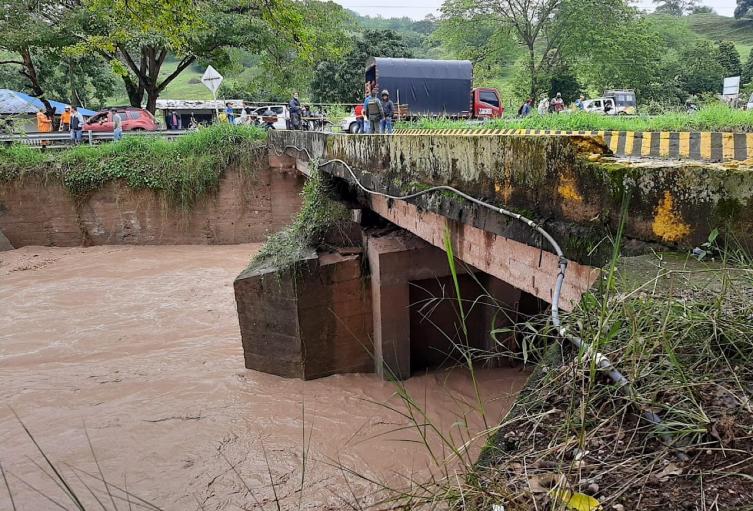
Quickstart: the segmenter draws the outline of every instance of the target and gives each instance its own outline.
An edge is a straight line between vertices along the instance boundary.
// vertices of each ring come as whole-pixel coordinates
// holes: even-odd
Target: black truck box
[[[380,94],[382,90],[388,90],[391,98],[395,104],[406,105],[410,116],[436,116],[467,117],[472,113],[471,95],[473,76],[472,62],[465,60],[436,60],[370,57],[367,62],[365,76],[367,82],[375,82]]]

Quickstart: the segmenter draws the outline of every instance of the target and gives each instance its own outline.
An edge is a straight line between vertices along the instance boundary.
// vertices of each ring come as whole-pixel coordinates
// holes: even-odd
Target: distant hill
[[[734,42],[741,56],[743,62],[745,62],[753,45],[753,20],[740,20],[715,14],[696,14],[687,17],[690,30],[702,37],[713,41],[724,40],[729,40]]]

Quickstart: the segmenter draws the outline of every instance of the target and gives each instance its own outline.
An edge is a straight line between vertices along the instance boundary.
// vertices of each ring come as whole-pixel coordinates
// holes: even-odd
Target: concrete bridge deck
[[[310,173],[312,163],[349,186],[339,187],[342,199],[372,212],[422,242],[393,240],[386,244],[374,233],[363,231],[362,262],[325,260],[305,262],[310,273],[298,284],[286,285],[279,302],[290,304],[288,321],[295,325],[278,350],[286,359],[285,375],[308,378],[375,365],[375,372],[402,378],[411,375],[411,332],[417,331],[408,311],[410,286],[432,274],[437,280],[446,277],[445,241],[449,232],[454,255],[498,291],[496,297],[518,315],[525,297],[551,303],[559,260],[543,239],[523,223],[470,203],[452,194],[435,193],[412,200],[393,200],[363,192],[354,186],[354,177],[369,189],[398,196],[439,185],[450,185],[488,203],[512,209],[542,225],[560,244],[570,262],[561,297],[561,308],[572,310],[599,276],[599,269],[612,253],[612,238],[622,224],[624,231],[622,254],[635,255],[657,251],[687,251],[705,242],[714,228],[748,248],[753,246],[753,214],[749,211],[753,195],[753,171],[745,164],[718,164],[706,162],[616,158],[601,138],[585,135],[518,136],[514,135],[343,135],[282,131],[269,133],[270,166]],[[262,282],[268,274],[251,271],[239,277],[235,284],[242,330],[249,368],[277,371],[267,348],[255,342],[267,333],[253,314],[244,319],[243,293],[274,292]],[[311,353],[345,352],[343,346],[352,346],[356,336],[363,353],[324,363]],[[479,349],[490,346],[487,323],[481,339]],[[316,289],[314,300],[305,290]],[[286,321],[280,317],[267,325]],[[337,313],[339,322],[327,317]],[[342,272],[330,265],[342,264]]]

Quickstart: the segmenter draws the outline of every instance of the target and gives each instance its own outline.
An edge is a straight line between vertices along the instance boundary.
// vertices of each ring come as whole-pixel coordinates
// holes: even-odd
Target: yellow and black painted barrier
[[[463,128],[465,129],[397,129],[394,134],[407,135],[481,136],[488,135],[555,135],[600,137],[616,156],[676,159],[685,159],[716,162],[733,161],[753,161],[753,133],[709,132],[645,132],[623,131],[576,131],[556,130]]]

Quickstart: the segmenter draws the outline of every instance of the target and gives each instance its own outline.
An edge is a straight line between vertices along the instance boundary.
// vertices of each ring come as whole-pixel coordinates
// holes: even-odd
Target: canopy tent
[[[0,115],[35,114],[40,108],[44,108],[42,101],[24,93],[7,89],[0,89]],[[56,109],[56,115],[60,115],[68,105],[57,101],[50,100],[50,104]],[[79,107],[78,110],[84,117],[92,117],[96,112],[91,110]]]

